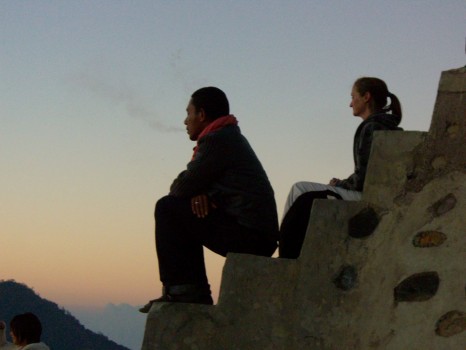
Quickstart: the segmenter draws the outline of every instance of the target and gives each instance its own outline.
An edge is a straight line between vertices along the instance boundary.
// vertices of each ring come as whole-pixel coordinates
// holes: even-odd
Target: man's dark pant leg
[[[193,231],[202,230],[203,223],[192,213],[190,200],[171,196],[165,196],[156,203],[155,216],[156,227],[155,231],[156,245],[159,267],[160,279],[165,286],[189,284],[203,285],[207,284],[207,278],[205,269],[203,249],[202,245]]]
[[[194,284],[199,285],[204,285],[208,284],[205,268],[203,250],[203,245],[224,257],[229,252],[243,253],[267,256],[271,256],[276,248],[276,239],[271,235],[244,227],[236,223],[234,219],[225,215],[220,209],[214,209],[204,218],[199,218],[192,213],[190,199],[167,196],[160,199],[157,203],[155,212],[156,228],[156,245],[159,264],[160,279],[164,285]]]

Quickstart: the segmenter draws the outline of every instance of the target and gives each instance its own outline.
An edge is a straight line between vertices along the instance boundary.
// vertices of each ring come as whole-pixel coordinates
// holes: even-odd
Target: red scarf
[[[231,125],[236,125],[239,123],[234,115],[225,115],[227,116],[223,116],[216,119],[204,128],[204,129],[199,135],[197,139],[197,144],[199,140],[208,134],[212,132],[220,129],[226,126]],[[194,147],[194,150],[192,158],[193,160],[197,152],[198,146],[198,144]]]

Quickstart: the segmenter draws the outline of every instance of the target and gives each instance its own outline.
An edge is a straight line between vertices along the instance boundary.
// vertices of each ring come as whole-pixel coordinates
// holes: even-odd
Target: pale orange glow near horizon
[[[161,285],[158,279],[158,273],[155,254],[151,252],[151,258],[141,260],[139,264],[130,265],[123,263],[119,266],[106,266],[94,267],[95,262],[84,266],[80,265],[67,264],[65,259],[61,256],[57,256],[57,259],[66,263],[51,267],[48,263],[37,261],[35,256],[25,260],[23,267],[12,271],[13,275],[18,277],[7,277],[3,280],[14,280],[19,283],[23,283],[32,289],[43,298],[53,302],[65,308],[91,308],[100,309],[109,303],[116,304],[129,304],[135,306],[143,305],[149,300],[161,295]],[[217,301],[220,285],[221,275],[225,259],[211,252],[206,252],[207,272],[209,276],[214,300]],[[136,270],[135,266],[139,266]]]

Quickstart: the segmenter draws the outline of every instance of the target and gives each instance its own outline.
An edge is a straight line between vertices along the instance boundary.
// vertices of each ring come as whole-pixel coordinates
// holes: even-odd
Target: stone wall
[[[225,262],[218,305],[213,306],[182,304],[166,304],[154,305],[147,318],[142,350],[165,349],[388,349],[398,350],[466,349],[466,75],[466,68],[442,72],[433,118],[429,132],[380,132],[375,136],[362,202],[318,200],[313,207],[307,235],[300,258],[296,260],[266,258],[231,253]]]

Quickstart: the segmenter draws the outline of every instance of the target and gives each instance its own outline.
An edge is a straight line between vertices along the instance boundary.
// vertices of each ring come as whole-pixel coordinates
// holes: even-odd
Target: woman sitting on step
[[[347,200],[357,200],[361,199],[374,132],[378,130],[402,130],[399,126],[402,115],[401,106],[397,97],[389,91],[384,81],[373,77],[363,77],[356,80],[352,89],[350,106],[353,111],[353,115],[359,117],[363,120],[357,129],[354,138],[353,151],[355,167],[354,172],[347,178],[342,180],[335,178],[331,179],[328,185],[310,182],[299,182],[294,184],[291,189],[286,202],[282,222],[280,228],[279,257],[284,258],[297,258],[300,254],[308,224],[313,201],[318,198],[324,199],[333,198]],[[390,104],[386,105],[389,98]]]

